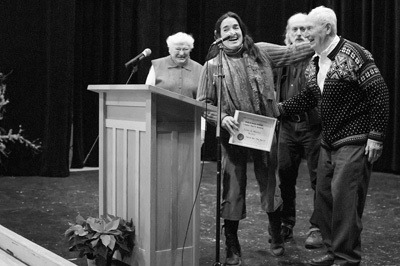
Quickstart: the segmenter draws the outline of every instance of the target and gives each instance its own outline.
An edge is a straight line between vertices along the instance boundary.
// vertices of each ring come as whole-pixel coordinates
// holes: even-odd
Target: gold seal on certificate
[[[234,118],[239,122],[238,130],[235,135],[230,137],[229,142],[231,144],[267,151],[270,151],[275,131],[276,123],[277,119],[260,115],[258,115],[241,111],[235,111]]]

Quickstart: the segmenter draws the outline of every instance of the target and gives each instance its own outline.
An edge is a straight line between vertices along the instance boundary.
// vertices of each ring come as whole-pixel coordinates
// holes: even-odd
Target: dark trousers
[[[221,137],[222,147],[221,151],[222,157],[222,167],[223,185],[221,213],[221,217],[228,220],[237,221],[246,218],[246,198],[247,176],[247,163],[251,155],[254,163],[254,173],[259,186],[261,207],[266,212],[274,212],[282,203],[278,184],[276,155],[277,145],[275,138],[270,152],[248,148],[236,145],[229,144],[229,134],[226,130],[221,130]]]
[[[317,177],[317,183],[315,207],[315,212],[322,235],[329,252],[332,252],[335,256],[335,263],[342,265],[359,265],[361,260],[361,239],[360,237],[363,226],[361,220],[365,204],[371,172],[371,165],[364,154],[366,146],[348,145],[333,151],[331,151],[321,147]]]
[[[317,176],[317,169],[321,138],[321,126],[317,125],[309,127],[306,121],[300,122],[298,123],[285,120],[282,120],[280,126],[278,146],[278,162],[281,194],[283,202],[283,207],[281,215],[282,223],[289,225],[294,226],[296,222],[296,185],[299,167],[303,156],[306,158],[310,178],[311,188],[315,191]],[[316,227],[313,223],[311,220],[312,227]],[[315,192],[313,196],[315,200]]]

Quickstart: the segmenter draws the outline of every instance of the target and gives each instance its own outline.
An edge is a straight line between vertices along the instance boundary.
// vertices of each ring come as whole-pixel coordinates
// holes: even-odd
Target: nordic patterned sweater
[[[377,141],[383,141],[388,121],[389,109],[389,98],[388,89],[369,51],[357,44],[341,38],[338,44],[328,56],[332,63],[330,69],[328,70],[322,93],[317,83],[318,63],[319,58],[315,56],[310,62],[306,70],[306,88],[303,92],[279,105],[280,113],[290,115],[303,112],[317,106],[322,122],[322,146],[328,149],[337,149],[345,145],[360,145],[365,144],[368,138]]]

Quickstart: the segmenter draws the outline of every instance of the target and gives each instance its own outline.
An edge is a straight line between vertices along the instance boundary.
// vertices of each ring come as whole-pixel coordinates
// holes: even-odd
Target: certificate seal
[[[244,139],[244,135],[241,133],[240,132],[237,136],[238,141],[239,140],[243,140]]]

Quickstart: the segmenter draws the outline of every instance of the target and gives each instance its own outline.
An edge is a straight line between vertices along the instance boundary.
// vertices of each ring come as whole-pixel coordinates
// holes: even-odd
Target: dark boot
[[[271,242],[270,246],[271,252],[274,256],[279,256],[283,255],[285,250],[284,245],[283,236],[282,238],[281,232],[282,228],[281,227],[280,210],[278,210],[270,213],[266,213],[268,214],[269,222],[269,232],[271,236]]]
[[[292,225],[288,223],[282,223],[282,227],[281,234],[283,238],[284,241],[287,242],[292,239],[293,239],[293,225]]]
[[[239,221],[225,220],[224,221],[224,230],[226,239],[225,243],[226,245],[226,258],[225,265],[241,265],[241,250],[237,234],[238,230]]]

